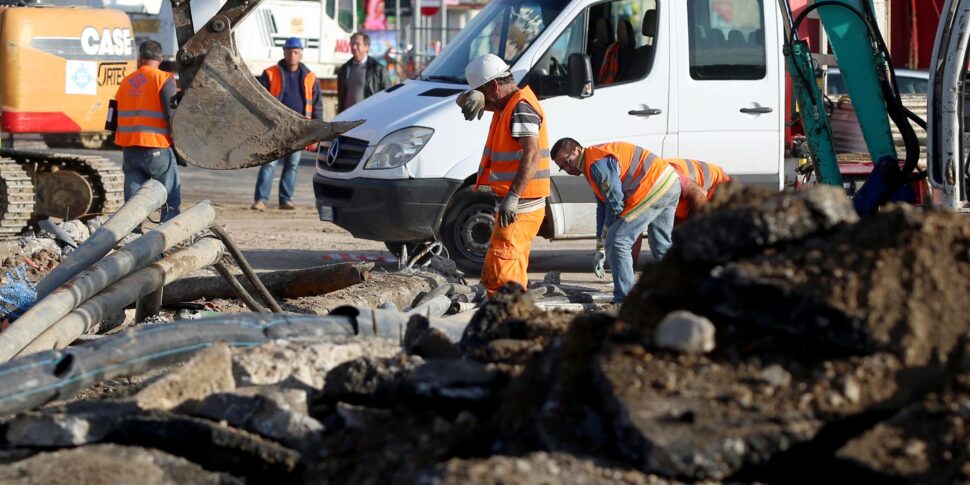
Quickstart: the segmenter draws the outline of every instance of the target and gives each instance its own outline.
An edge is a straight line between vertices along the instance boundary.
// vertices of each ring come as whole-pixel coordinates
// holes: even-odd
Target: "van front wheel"
[[[470,274],[475,274],[481,271],[494,223],[494,212],[495,208],[494,197],[488,193],[477,192],[470,186],[462,189],[454,196],[442,221],[440,234],[442,242],[448,250],[450,256],[462,269]]]

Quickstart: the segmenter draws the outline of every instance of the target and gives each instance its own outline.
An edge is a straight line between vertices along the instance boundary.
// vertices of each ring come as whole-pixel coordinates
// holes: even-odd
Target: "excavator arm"
[[[172,132],[174,151],[189,164],[210,169],[238,169],[264,164],[317,142],[330,139],[358,125],[363,121],[330,123],[307,119],[284,105],[268,93],[250,72],[236,48],[233,30],[262,0],[228,0],[200,29],[196,29],[190,0],[171,0],[177,41],[179,48],[176,58],[182,91],[173,120]]]
[[[889,54],[876,25],[871,0],[815,0],[794,18],[788,0],[778,0],[787,17],[785,52],[800,115],[813,156],[813,161],[821,183],[835,185],[842,183],[835,154],[832,131],[822,108],[823,96],[816,82],[807,43],[797,37],[797,28],[810,12],[816,8],[837,60],[871,157],[875,165],[872,173],[853,200],[856,210],[862,215],[872,214],[884,203],[891,200],[906,200],[908,184],[920,176],[915,172],[920,150],[915,132],[909,123],[910,119],[926,124],[903,106],[895,80]],[[900,164],[890,126],[890,119],[900,130],[906,146],[905,164]]]

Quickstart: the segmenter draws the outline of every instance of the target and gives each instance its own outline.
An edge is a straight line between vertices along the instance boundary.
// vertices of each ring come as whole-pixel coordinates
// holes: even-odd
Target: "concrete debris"
[[[175,485],[191,483],[203,485],[207,484],[218,485],[241,484],[245,482],[229,474],[209,471],[185,459],[155,449],[104,444],[42,453],[12,464],[0,465],[0,482],[27,485],[83,485],[106,484]]]
[[[135,395],[135,400],[142,409],[155,409],[168,410],[190,399],[202,399],[211,394],[235,389],[236,383],[233,376],[232,353],[226,344],[218,344],[200,352],[184,365],[153,383]]]
[[[32,258],[37,257],[40,253],[45,252],[54,257],[60,257],[62,253],[60,247],[55,240],[50,238],[32,237],[19,237],[18,242],[21,248],[22,254]]]
[[[70,221],[61,222],[58,226],[70,235],[76,243],[80,244],[90,236],[91,232],[87,225],[83,222],[79,220],[68,220]]]
[[[259,393],[247,396],[230,393],[217,393],[209,396],[202,400],[191,400],[180,405],[176,411],[180,413],[225,422],[231,426],[261,435],[294,449],[306,446],[311,442],[314,435],[323,431],[323,427],[319,422],[305,414],[306,406],[304,401],[303,411],[291,409],[286,400],[277,400],[281,395]]]
[[[81,445],[99,441],[110,431],[110,420],[103,419],[105,416],[98,414],[33,413],[19,416],[8,424],[5,437],[7,442],[15,446],[42,447],[68,447]]]
[[[401,351],[401,347],[392,341],[376,339],[335,340],[326,342],[308,342],[286,341],[275,342],[248,349],[238,349],[233,356],[233,375],[240,386],[285,384],[290,385],[298,385],[315,389],[323,389],[328,371],[343,363],[367,355],[375,358],[390,357]]]
[[[715,328],[709,319],[684,311],[677,311],[669,314],[658,325],[653,342],[659,348],[694,354],[706,353],[712,351],[715,347]]]
[[[107,218],[103,216],[96,216],[87,220],[85,223],[89,232],[89,234],[93,233],[103,225]]]

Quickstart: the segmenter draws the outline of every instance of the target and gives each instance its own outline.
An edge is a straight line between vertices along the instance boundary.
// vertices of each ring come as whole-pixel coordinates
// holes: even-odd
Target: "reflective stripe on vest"
[[[526,102],[536,111],[542,120],[539,127],[539,162],[535,176],[518,195],[522,198],[542,198],[550,195],[550,156],[546,120],[540,104],[530,88],[525,87],[512,94],[503,112],[493,113],[486,144],[483,150],[476,185],[490,185],[494,194],[500,197],[507,195],[520,165],[524,152],[521,145],[511,134],[511,118],[515,108],[519,102]]]
[[[280,100],[282,99],[283,85],[283,79],[282,72],[278,64],[264,70],[264,74],[267,78],[269,85],[268,89],[271,95]],[[310,70],[303,79],[304,115],[308,120],[312,116],[313,108],[313,88],[316,83],[315,74]]]
[[[605,202],[605,198],[592,176],[592,166],[610,156],[617,160],[622,192],[624,196],[624,210],[620,216],[624,216],[640,204],[648,199],[668,165],[665,160],[638,146],[628,143],[616,142],[584,148],[584,175],[599,200]]]
[[[161,98],[161,91],[167,81],[173,78],[173,74],[148,66],[143,66],[123,79],[116,95],[118,114],[118,122],[115,134],[115,143],[119,146],[128,147],[166,148],[171,146],[170,128]]]
[[[688,176],[690,180],[703,187],[710,192],[715,185],[723,181],[729,180],[722,168],[716,165],[697,160],[689,159],[670,159],[669,162],[677,171],[683,175]]]

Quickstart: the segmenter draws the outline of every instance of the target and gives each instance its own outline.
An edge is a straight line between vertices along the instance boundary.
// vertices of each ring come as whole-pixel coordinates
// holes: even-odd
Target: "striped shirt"
[[[532,137],[538,137],[540,126],[542,119],[536,110],[524,101],[520,101],[514,109],[511,117],[510,126],[511,135],[513,138]]]

